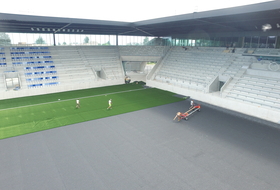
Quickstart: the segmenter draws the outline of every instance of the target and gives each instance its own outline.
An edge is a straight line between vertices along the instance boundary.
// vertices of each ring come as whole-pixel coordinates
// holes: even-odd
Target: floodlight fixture
[[[263,32],[264,31],[269,30],[273,27],[269,24],[264,24],[262,27]]]

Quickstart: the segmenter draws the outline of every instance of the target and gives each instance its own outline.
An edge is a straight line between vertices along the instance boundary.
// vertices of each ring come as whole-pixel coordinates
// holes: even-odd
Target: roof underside
[[[89,34],[118,35],[147,36],[163,36],[186,35],[202,33],[225,33],[248,32],[253,32],[262,31],[262,26],[266,24],[271,24],[271,31],[280,32],[280,0],[258,4],[218,10],[194,13],[162,18],[148,20],[131,23],[127,22],[104,21],[98,20],[79,19],[67,18],[63,18],[35,16],[0,13],[0,32],[29,33],[46,33],[69,34]]]

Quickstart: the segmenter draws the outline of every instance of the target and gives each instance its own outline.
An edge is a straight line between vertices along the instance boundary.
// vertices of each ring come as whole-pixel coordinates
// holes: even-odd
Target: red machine
[[[177,117],[179,122],[180,121],[183,120],[181,119],[187,120],[189,116],[197,111],[199,112],[201,107],[200,105],[195,105],[192,107],[190,107],[190,109],[184,113],[178,112],[177,113],[173,120],[175,120]]]

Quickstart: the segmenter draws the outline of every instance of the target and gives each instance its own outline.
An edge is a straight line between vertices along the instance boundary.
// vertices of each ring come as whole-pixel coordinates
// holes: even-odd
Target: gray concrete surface
[[[177,111],[186,111],[189,106],[188,100],[180,102],[111,117],[53,129],[6,139],[0,140],[0,190],[7,190],[57,190],[70,189],[125,190],[149,189],[154,190],[207,190],[280,190],[280,130],[263,123],[242,117],[208,105],[202,105],[201,112],[195,114],[187,121],[176,122],[172,120]]]

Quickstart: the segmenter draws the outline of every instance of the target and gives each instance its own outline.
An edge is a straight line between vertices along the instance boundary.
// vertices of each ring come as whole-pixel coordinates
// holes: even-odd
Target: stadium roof
[[[270,2],[260,3],[256,4],[223,9],[201,12],[195,12],[190,14],[186,14],[142,21],[134,22],[125,22],[98,20],[54,17],[38,16],[22,15],[18,14],[0,13],[0,32],[25,33],[47,33],[70,34],[91,34],[114,35],[151,36],[157,36],[161,37],[165,36],[184,35],[194,33],[224,33],[261,32],[267,30],[278,32],[280,31],[280,1],[272,1]]]

